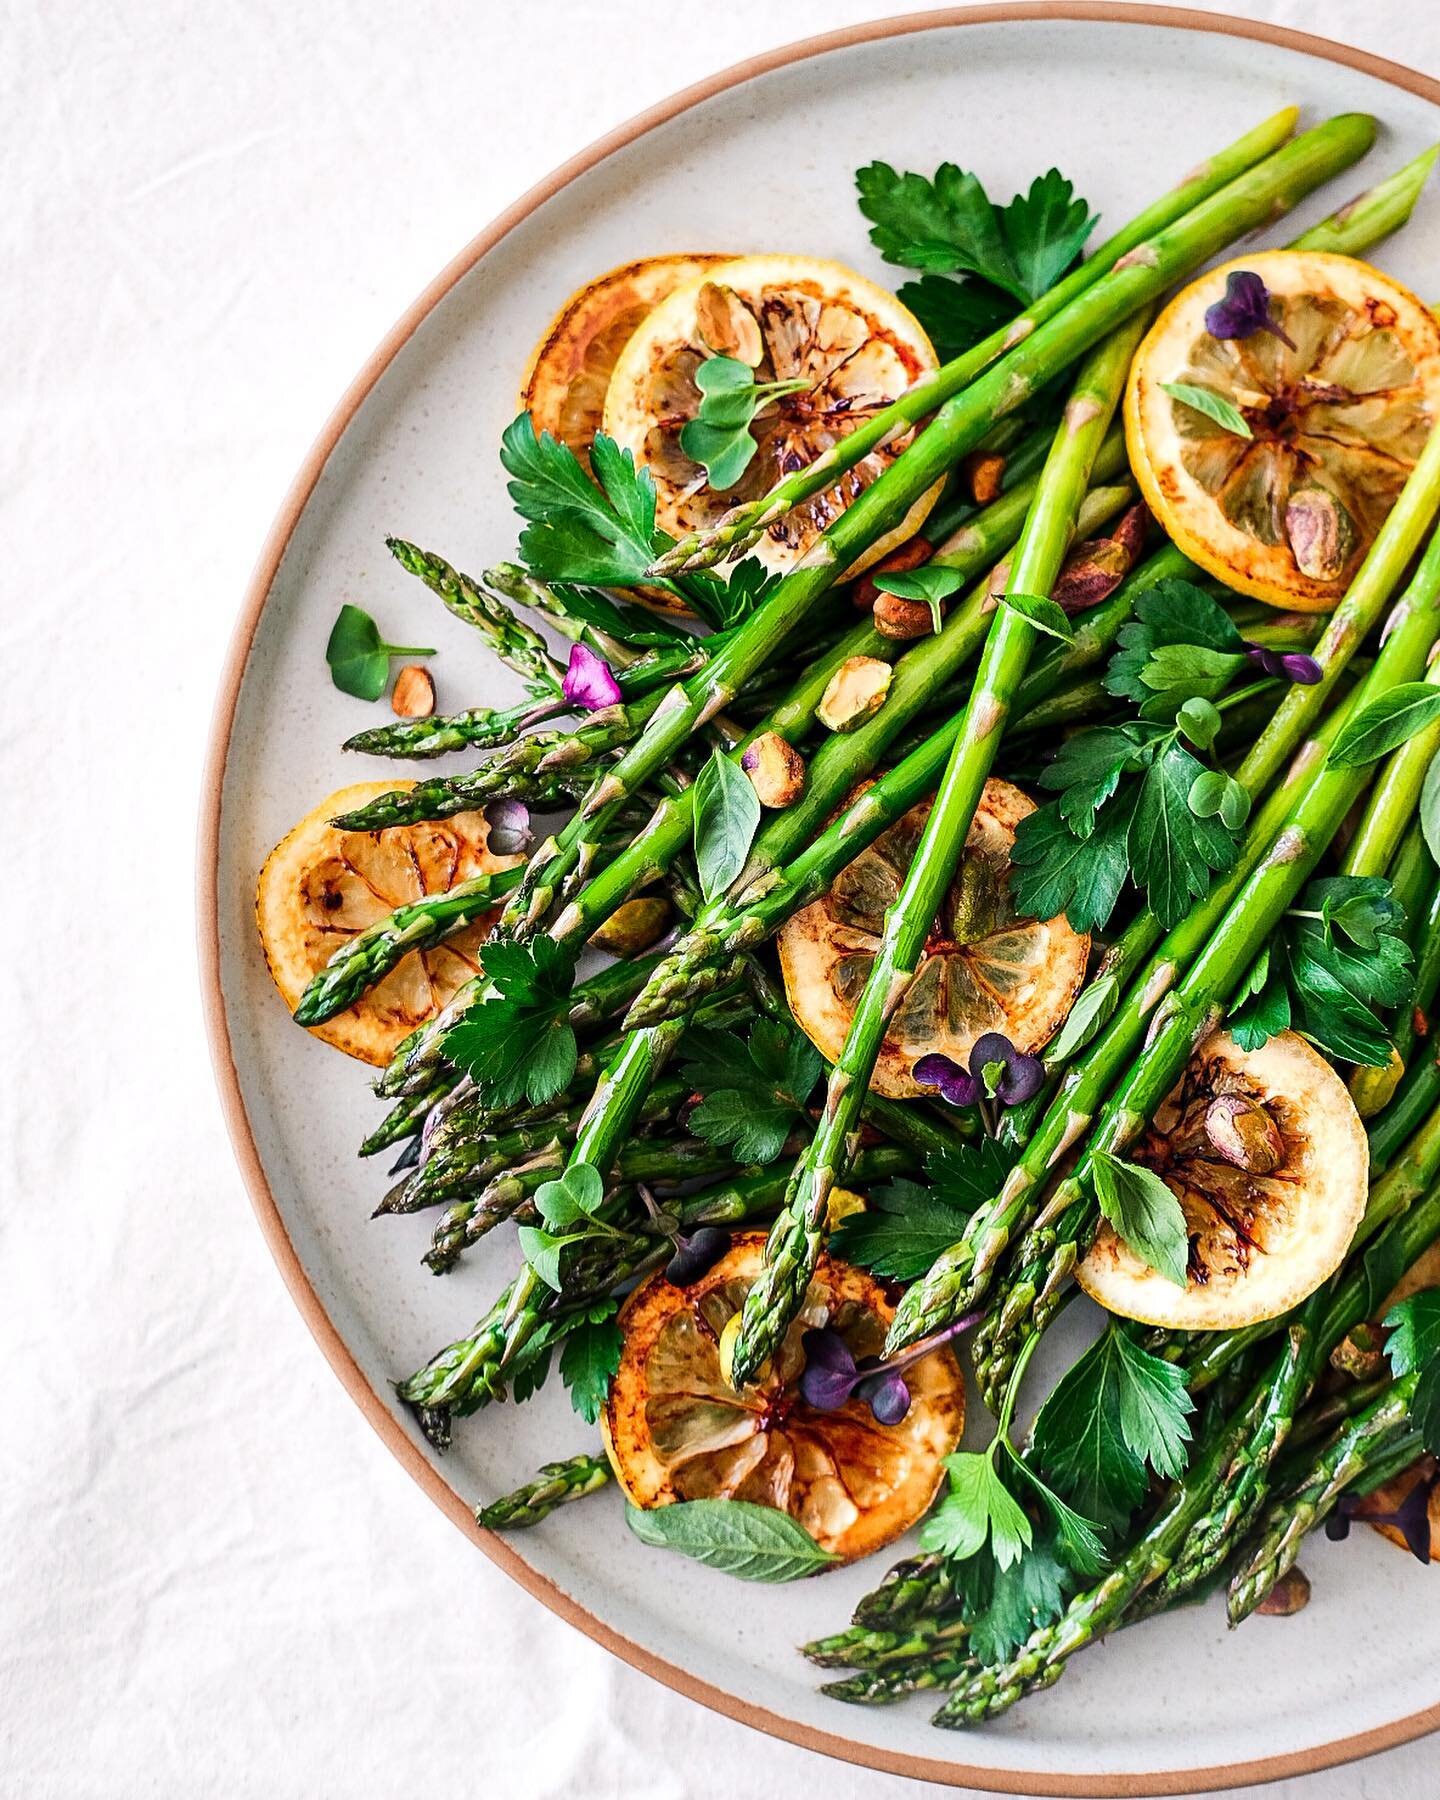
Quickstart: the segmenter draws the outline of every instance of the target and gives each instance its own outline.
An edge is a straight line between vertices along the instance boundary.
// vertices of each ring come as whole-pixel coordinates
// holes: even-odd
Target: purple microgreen
[[[1205,329],[1212,337],[1222,340],[1246,339],[1259,331],[1267,331],[1293,350],[1295,346],[1293,340],[1272,318],[1270,312],[1270,293],[1262,278],[1254,271],[1238,270],[1228,276],[1224,298],[1208,308],[1204,316]]]
[[[561,686],[565,699],[581,710],[592,712],[620,703],[622,696],[621,690],[607,662],[582,642],[572,644],[567,669]]]
[[[889,1426],[899,1424],[908,1412],[912,1395],[902,1373],[921,1358],[958,1336],[976,1322],[978,1314],[968,1314],[951,1326],[920,1341],[902,1353],[885,1360],[868,1357],[858,1363],[839,1332],[830,1327],[808,1329],[801,1342],[806,1359],[800,1380],[801,1397],[815,1410],[828,1413],[840,1410],[854,1396],[866,1402],[878,1424]]]
[[[683,1286],[691,1284],[709,1271],[729,1249],[732,1241],[730,1232],[715,1226],[701,1226],[691,1233],[677,1232],[671,1237],[676,1249],[665,1267],[665,1278],[674,1285]]]
[[[930,1053],[919,1059],[912,1067],[912,1077],[920,1086],[936,1088],[947,1103],[958,1108],[974,1105],[981,1097],[980,1084],[955,1060],[941,1053]]]
[[[867,1376],[858,1385],[855,1391],[869,1406],[877,1423],[888,1426],[899,1425],[907,1415],[911,1402],[911,1394],[902,1374],[887,1368]]]
[[[1336,1511],[1325,1524],[1326,1537],[1335,1542],[1348,1537],[1352,1522],[1357,1519],[1367,1524],[1391,1526],[1399,1530],[1408,1549],[1417,1560],[1426,1565],[1430,1562],[1431,1531],[1429,1505],[1436,1478],[1434,1474],[1421,1474],[1394,1511],[1374,1512],[1365,1510],[1365,1497],[1349,1495],[1342,1497]]]
[[[861,1379],[852,1353],[838,1332],[828,1327],[806,1330],[802,1340],[806,1361],[800,1380],[800,1391],[807,1404],[821,1412],[835,1412],[846,1404]]]
[[[1324,672],[1316,659],[1308,654],[1293,652],[1283,652],[1246,640],[1244,644],[1244,655],[1263,670],[1266,674],[1278,679],[1287,679],[1299,685],[1315,685],[1322,681]]]
[[[489,803],[482,809],[487,828],[486,848],[497,855],[521,854],[529,848],[531,840],[529,808],[522,802],[514,799],[500,799]]]
[[[1003,1033],[987,1032],[977,1039],[970,1054],[970,1071],[988,1097],[992,1096],[1006,1107],[1025,1102],[1037,1094],[1044,1079],[1043,1064],[1039,1058],[1019,1051]]]

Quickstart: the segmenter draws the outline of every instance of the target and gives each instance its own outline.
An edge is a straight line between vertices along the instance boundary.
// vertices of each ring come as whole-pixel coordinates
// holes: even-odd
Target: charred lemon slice
[[[658,491],[657,525],[677,538],[712,524],[735,504],[760,497],[782,477],[810,463],[936,365],[934,351],[918,322],[894,296],[839,264],[807,257],[774,255],[735,259],[678,289],[651,312],[627,343],[611,379],[604,409],[604,429],[651,471]],[[721,493],[709,487],[705,469],[683,453],[679,435],[701,406],[695,371],[709,355],[725,355],[750,364],[757,382],[796,382],[797,390],[773,398],[750,427],[760,448],[737,483]],[[752,553],[774,572],[792,568],[816,538],[908,445],[914,433],[906,433],[861,460],[839,480],[770,525]],[[938,486],[919,499],[899,528],[878,540],[853,569],[865,568],[917,531],[940,491]]]
[[[1189,1277],[1183,1290],[1150,1268],[1105,1224],[1075,1274],[1081,1287],[1109,1311],[1154,1325],[1185,1330],[1234,1329],[1281,1315],[1313,1292],[1342,1263],[1364,1210],[1368,1183],[1368,1145],[1363,1126],[1343,1082],[1328,1062],[1296,1033],[1282,1032],[1256,1051],[1243,1051],[1223,1032],[1204,1041],[1142,1139],[1129,1152],[1130,1159],[1156,1171],[1180,1200],[1189,1236]]]
[[[1186,288],[1163,312],[1135,354],[1125,398],[1125,425],[1130,461],[1150,508],[1182,553],[1233,588],[1272,604],[1312,612],[1336,605],[1407,478],[1440,412],[1440,325],[1417,297],[1366,263],[1340,255],[1307,251],[1260,252],[1213,270]],[[1207,328],[1206,311],[1226,302],[1230,276],[1255,275],[1269,292],[1253,308],[1268,320],[1241,337],[1217,337]],[[1244,437],[1161,384],[1198,388],[1237,409],[1251,435]]]
[[[994,778],[986,782],[957,871],[914,981],[887,1031],[870,1085],[879,1094],[898,1099],[924,1093],[910,1073],[916,1060],[940,1052],[964,1064],[977,1038],[990,1031],[1002,1031],[1021,1052],[1035,1052],[1059,1029],[1084,979],[1090,941],[1060,916],[1044,922],[1019,916],[1010,900],[1010,855],[1017,826],[1035,804],[1012,784]],[[778,947],[788,1000],[796,1020],[829,1061],[837,1059],[881,940],[885,912],[898,894],[931,808],[927,802],[909,811],[839,874],[827,895],[796,915],[779,934]]]
[[[732,259],[718,255],[667,255],[643,259],[617,268],[585,285],[564,304],[533,351],[520,394],[520,405],[532,415],[537,433],[548,432],[588,464],[589,448],[602,420],[606,392],[614,367],[627,341],[649,312],[675,289],[702,276],[707,269]]]
[[[465,813],[443,821],[362,833],[337,830],[329,819],[412,783],[371,782],[338,789],[297,824],[268,857],[259,876],[256,907],[260,936],[269,970],[287,1006],[293,1011],[309,981],[343,944],[403,904],[442,892],[477,876],[510,868],[522,858],[492,855],[487,848],[487,824],[481,812]],[[494,920],[487,916],[426,951],[410,953],[357,1003],[311,1031],[315,1036],[366,1062],[383,1066],[406,1034],[433,1016],[478,969],[477,950]]]
[[[856,1360],[879,1355],[894,1308],[872,1276],[823,1253],[799,1316],[756,1384],[736,1394],[722,1372],[721,1340],[762,1268],[765,1232],[738,1233],[728,1253],[695,1283],[676,1287],[659,1272],[631,1294],[619,1316],[624,1345],[601,1424],[617,1480],[633,1505],[647,1509],[700,1498],[738,1499],[776,1507],[800,1521],[822,1547],[849,1561],[870,1553],[901,1535],[928,1508],[964,1426],[964,1380],[948,1347],[932,1352],[904,1371],[912,1402],[900,1424],[881,1426],[863,1401],[851,1398],[839,1411],[822,1413],[808,1406],[800,1393],[804,1332],[824,1325],[840,1333]]]

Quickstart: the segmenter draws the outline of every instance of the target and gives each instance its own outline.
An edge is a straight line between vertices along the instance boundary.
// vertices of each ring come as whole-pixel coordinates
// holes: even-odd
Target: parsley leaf
[[[968,1631],[968,1648],[981,1662],[990,1665],[1005,1661],[1023,1644],[1033,1630],[1058,1618],[1075,1580],[1050,1538],[1041,1534],[1023,1557],[1003,1571],[986,1558],[975,1558],[963,1566],[964,1573],[957,1586]]]
[[[1019,912],[1038,918],[1051,918],[1063,911],[1076,931],[1085,932],[1104,927],[1112,914],[1129,871],[1127,840],[1133,796],[1128,807],[1111,807],[1090,835],[1077,838],[1066,826],[1058,804],[1045,805],[1020,821],[1012,851],[1012,889]]]
[[[937,1257],[959,1240],[971,1215],[981,1203],[997,1194],[1009,1170],[1009,1160],[992,1138],[975,1145],[959,1145],[926,1158],[927,1184],[901,1178],[869,1192],[866,1210],[846,1215],[831,1232],[835,1249],[843,1258],[889,1279],[911,1281],[926,1273]]]
[[[1032,1524],[1003,1481],[989,1452],[960,1452],[943,1459],[950,1483],[946,1496],[921,1526],[920,1547],[961,1561],[973,1556],[989,1545],[996,1566],[1003,1571],[1019,1560],[1033,1540]]]
[[[1146,1464],[1163,1477],[1174,1478],[1184,1470],[1191,1433],[1188,1416],[1195,1410],[1179,1368],[1146,1352],[1113,1323],[1058,1383],[1037,1414],[1032,1439],[1036,1460],[1049,1481],[1087,1514],[1110,1527],[1122,1527],[1146,1494]]]
[[[1188,1239],[1183,1209],[1168,1185],[1154,1171],[1098,1150],[1090,1158],[1094,1191],[1102,1214],[1125,1244],[1164,1278],[1183,1288],[1187,1279]]]
[[[1172,741],[1157,754],[1143,778],[1129,828],[1128,849],[1131,876],[1145,890],[1148,903],[1164,927],[1174,926],[1209,889],[1214,874],[1226,873],[1238,860],[1237,841],[1219,817],[1198,818],[1187,801],[1194,781],[1203,771],[1201,763],[1178,743]]]
[[[601,586],[627,586],[639,583],[657,552],[654,484],[647,470],[635,468],[634,459],[603,434],[596,435],[590,455],[595,480],[589,479],[573,452],[546,432],[537,437],[531,415],[522,412],[507,429],[502,437],[501,463],[511,478],[507,489],[519,513],[528,522],[520,540],[520,552],[527,565],[545,579]]]
[[[1225,682],[1212,686],[1222,664],[1206,660],[1164,659],[1164,651],[1181,648],[1208,653],[1215,658],[1234,657],[1225,679],[1243,662],[1243,639],[1224,609],[1205,591],[1189,581],[1173,578],[1158,582],[1135,601],[1135,617],[1122,627],[1103,682],[1107,692],[1143,705],[1169,693],[1176,684],[1184,688],[1177,699],[1194,694],[1213,699]]]
[[[931,273],[899,287],[897,297],[916,316],[942,362],[952,360],[988,337],[1012,318],[1015,309],[1009,296],[981,281],[957,281],[944,275]]]
[[[805,1105],[823,1066],[822,1057],[804,1035],[779,1021],[759,1019],[743,1040],[735,1034],[699,1026],[685,1036],[684,1074],[705,1096],[689,1114],[689,1128],[712,1145],[732,1145],[740,1163],[770,1163],[780,1154],[791,1131],[805,1116]]]
[[[1267,950],[1262,952],[1246,981],[1246,986],[1231,1008],[1226,1021],[1227,1030],[1242,1050],[1251,1051],[1261,1048],[1270,1038],[1290,1028],[1292,1017],[1290,998],[1279,960]]]
[[[1385,1351],[1393,1373],[1398,1377],[1420,1370],[1440,1355],[1440,1289],[1424,1289],[1397,1303],[1385,1316],[1383,1323],[1389,1332]]]
[[[996,209],[976,176],[946,162],[930,179],[876,162],[856,172],[860,208],[873,225],[869,236],[886,261],[930,273],[973,275],[1008,294],[1023,307],[1049,288],[1079,254],[1097,220],[1085,202],[1075,198],[1072,185],[1054,169],[1046,173],[1001,211]]]
[[[543,1104],[564,1090],[574,1075],[578,1053],[575,1033],[568,1016],[574,963],[553,939],[541,936],[522,944],[493,944],[486,948],[485,973],[492,992],[470,1008],[445,1038],[446,1056],[470,1075],[492,1106],[514,1105],[523,1095],[532,1105]]]
[[[1012,854],[1015,898],[1021,911],[1042,918],[1063,910],[1078,931],[1107,924],[1127,875],[1145,890],[1147,902],[1168,929],[1208,891],[1216,874],[1232,869],[1239,855],[1235,835],[1244,819],[1244,808],[1231,803],[1227,787],[1216,796],[1216,809],[1202,817],[1189,803],[1193,790],[1204,796],[1204,767],[1179,741],[1181,731],[1203,740],[1209,728],[1200,701],[1187,702],[1173,729],[1146,722],[1091,727],[1070,737],[1041,776],[1041,786],[1063,792],[1057,805],[1043,807],[1020,822]]]
[[[618,1304],[612,1301],[607,1316],[587,1319],[567,1333],[563,1340],[559,1361],[560,1372],[575,1411],[591,1425],[597,1421],[608,1397],[610,1384],[619,1365],[623,1339],[614,1316]]]
[[[1099,219],[1091,213],[1087,202],[1074,196],[1073,185],[1053,168],[1033,181],[1027,193],[1015,196],[1001,213],[1001,229],[1023,292],[1029,299],[1036,299],[1054,285],[1070,268]]]

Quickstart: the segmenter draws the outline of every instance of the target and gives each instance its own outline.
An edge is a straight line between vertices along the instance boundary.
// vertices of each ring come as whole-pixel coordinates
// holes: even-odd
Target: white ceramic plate
[[[423,1447],[388,1386],[466,1328],[510,1273],[514,1245],[494,1244],[444,1281],[420,1269],[429,1220],[367,1222],[383,1173],[354,1159],[354,1145],[378,1117],[363,1069],[293,1028],[266,975],[255,938],[251,896],[264,853],[330,788],[380,772],[337,749],[371,714],[329,686],[322,651],[339,600],[364,603],[405,641],[437,642],[445,704],[518,698],[518,689],[385,553],[384,534],[396,531],[473,568],[512,550],[515,531],[496,454],[528,348],[556,305],[590,275],[649,252],[792,249],[839,258],[889,283],[853,201],[853,168],[876,157],[923,170],[953,157],[1002,194],[1058,162],[1114,227],[1207,153],[1291,100],[1311,119],[1349,108],[1378,114],[1382,138],[1351,187],[1387,173],[1436,138],[1436,84],[1332,46],[1191,13],[1093,6],[992,8],[892,22],[791,49],[715,79],[624,128],[552,178],[470,246],[410,311],[346,396],[300,477],[261,559],[219,703],[201,851],[201,936],[213,1047],[237,1152],[280,1267],[327,1354],[372,1421],[434,1499],[539,1598],[649,1673],[741,1719],[833,1754],[932,1779],[1045,1794],[1178,1792],[1313,1768],[1413,1736],[1440,1723],[1440,1614],[1433,1585],[1370,1534],[1308,1552],[1315,1598],[1299,1618],[1255,1621],[1230,1637],[1215,1605],[1148,1624],[1079,1659],[1059,1687],[967,1737],[933,1732],[924,1700],[876,1711],[826,1701],[794,1645],[842,1623],[885,1559],[791,1588],[750,1588],[641,1546],[626,1532],[613,1491],[503,1542],[474,1531],[469,1504],[506,1490],[587,1438],[554,1381],[537,1402],[464,1421],[443,1460]],[[1381,259],[1426,294],[1440,265],[1440,194]],[[1334,189],[1298,215],[1308,222],[1338,203]]]

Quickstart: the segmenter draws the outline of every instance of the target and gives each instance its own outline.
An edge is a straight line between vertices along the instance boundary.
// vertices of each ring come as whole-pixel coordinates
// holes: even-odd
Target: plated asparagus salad
[[[642,259],[590,281],[542,334],[499,454],[520,522],[517,557],[472,575],[400,538],[390,552],[526,684],[519,705],[436,711],[475,674],[386,639],[433,602],[397,580],[386,626],[344,604],[328,644],[335,685],[393,711],[345,746],[371,759],[467,758],[411,780],[371,779],[330,794],[276,848],[259,876],[259,930],[276,985],[302,1027],[372,1066],[387,1109],[360,1152],[393,1163],[374,1229],[429,1232],[429,1272],[481,1257],[496,1270],[494,1303],[397,1388],[438,1450],[469,1416],[562,1382],[580,1419],[530,1485],[477,1507],[482,1525],[516,1530],[603,1489],[595,1525],[748,1580],[789,1581],[919,1538],[831,1636],[803,1647],[838,1699],[871,1705],[929,1689],[944,1728],[980,1723],[1060,1677],[1076,1650],[1130,1622],[1219,1589],[1232,1623],[1305,1605],[1307,1535],[1370,1522],[1424,1563],[1440,1548],[1440,1061],[1429,1029],[1440,969],[1440,323],[1371,258],[1422,198],[1432,151],[1293,237],[1278,221],[1366,155],[1375,121],[1346,114],[1298,132],[1293,108],[1258,125],[1101,243],[1096,212],[1054,168],[1002,205],[968,172],[858,171],[859,208],[898,294],[828,259],[723,246]],[[1083,1295],[1094,1340],[1047,1392],[1031,1358],[1059,1314]]]

